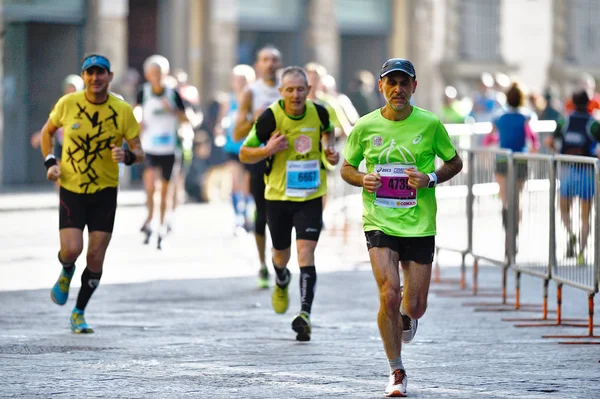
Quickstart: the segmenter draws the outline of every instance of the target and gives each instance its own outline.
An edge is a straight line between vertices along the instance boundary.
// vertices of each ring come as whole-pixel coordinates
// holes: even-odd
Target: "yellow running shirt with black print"
[[[342,154],[346,161],[354,167],[358,167],[362,160],[366,161],[367,173],[380,173],[382,187],[374,194],[362,189],[363,206],[363,225],[365,231],[381,230],[388,235],[400,237],[422,237],[436,235],[436,215],[437,209],[435,188],[423,188],[415,189],[408,186],[408,178],[404,169],[412,168],[427,174],[435,171],[435,156],[447,162],[456,156],[456,151],[444,126],[436,115],[413,105],[412,113],[403,121],[392,121],[383,117],[378,109],[360,118],[355,125],[346,142]]]
[[[288,144],[287,149],[276,154],[269,159],[267,172],[265,176],[265,199],[273,201],[287,201],[302,202],[321,197],[327,193],[326,171],[322,163],[322,156],[321,133],[332,131],[327,110],[323,107],[307,99],[305,111],[302,115],[295,117],[286,114],[283,108],[283,100],[279,100],[271,105],[257,120],[245,141],[243,146],[258,147],[267,143],[269,139],[274,133],[278,132],[286,137]]]
[[[130,140],[138,136],[140,131],[139,126],[133,114],[131,106],[124,101],[109,93],[107,101],[101,104],[94,104],[86,100],[85,91],[64,95],[56,104],[50,114],[50,120],[55,127],[63,127],[64,139],[60,167],[61,172],[60,181],[60,186],[69,191],[77,193],[91,194],[108,187],[118,187],[119,165],[112,160],[111,143],[118,147],[122,145],[123,139]]]

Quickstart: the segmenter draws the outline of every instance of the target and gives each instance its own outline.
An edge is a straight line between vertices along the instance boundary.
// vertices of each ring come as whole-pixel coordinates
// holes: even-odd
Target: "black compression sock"
[[[316,270],[315,266],[300,267],[300,283],[301,305],[301,310],[310,314],[316,288],[317,276]]]
[[[82,274],[81,279],[82,284],[80,289],[76,303],[77,309],[83,311],[92,295],[98,286],[103,272],[97,273],[91,272],[87,267]]]
[[[272,261],[276,275],[276,283],[280,288],[284,288],[289,284],[290,278],[290,273],[288,269],[286,268],[281,268],[277,266],[275,262]]]

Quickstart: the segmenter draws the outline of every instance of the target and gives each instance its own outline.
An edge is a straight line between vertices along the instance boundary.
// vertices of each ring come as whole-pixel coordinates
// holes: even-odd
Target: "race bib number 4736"
[[[374,167],[374,171],[379,173],[382,186],[376,193],[375,197],[375,205],[384,207],[397,208],[410,208],[417,205],[417,194],[416,189],[408,186],[408,176],[405,172],[405,169],[412,168],[417,168],[413,165],[391,164],[381,164]]]

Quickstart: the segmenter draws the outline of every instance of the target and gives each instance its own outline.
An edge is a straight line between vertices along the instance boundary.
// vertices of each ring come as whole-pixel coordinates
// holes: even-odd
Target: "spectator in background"
[[[339,104],[341,110],[345,115],[350,125],[353,126],[360,117],[356,109],[347,95],[338,92],[337,88],[337,84],[334,77],[328,74],[321,78],[322,90],[325,96],[329,96],[335,98]]]
[[[335,130],[335,137],[340,137],[349,134],[352,127],[336,96],[330,95],[324,92],[323,78],[328,75],[325,67],[314,62],[310,62],[304,67],[309,80],[310,91],[307,98],[312,101],[323,106],[328,112],[330,120]]]
[[[588,104],[588,112],[593,116],[600,119],[600,93],[596,93],[596,82],[593,76],[587,73],[582,73],[577,83],[577,87],[576,91],[583,90],[587,93],[589,101]],[[575,111],[576,107],[571,98],[566,101],[565,108],[567,113],[571,113]]]
[[[493,76],[488,73],[482,74],[478,85],[478,89],[473,96],[473,107],[469,115],[476,122],[491,122],[495,115],[503,108],[497,92],[493,89],[495,82]]]
[[[444,92],[443,101],[441,120],[444,123],[464,123],[465,116],[460,110],[460,105],[457,99],[457,90],[452,86],[447,86]]]
[[[374,76],[371,72],[364,70],[356,71],[354,78],[350,81],[350,88],[348,92],[348,96],[360,116],[362,116],[376,109],[380,104],[378,96],[375,90],[375,85],[376,81]]]
[[[71,74],[65,78],[62,85],[63,95],[73,93],[84,89],[84,84],[83,80],[79,75]],[[63,128],[59,127],[54,135],[55,143],[54,150],[54,154],[56,158],[57,164],[59,164],[62,156],[63,132]],[[32,134],[30,141],[32,147],[36,149],[40,148],[41,138],[41,129]],[[59,187],[58,182],[56,187]]]
[[[544,92],[544,106],[540,115],[540,120],[553,120],[557,122],[562,118],[561,112],[559,111],[562,107],[558,99],[558,96],[553,88],[547,87]]]
[[[525,152],[528,147],[529,151],[535,153],[539,147],[539,140],[536,133],[531,130],[529,123],[532,118],[532,112],[528,109],[523,107],[525,96],[524,92],[517,83],[513,83],[506,94],[508,109],[493,120],[493,132],[490,134],[497,134],[497,138],[499,142],[500,148],[508,149],[516,153]],[[499,155],[496,159],[496,165],[495,176],[499,186],[500,195],[502,203],[502,221],[506,230],[508,219],[507,174],[508,168],[508,159],[504,156]],[[519,209],[519,197],[527,175],[527,163],[517,161],[515,164],[515,170],[517,181],[517,200],[515,209]],[[506,237],[506,244],[508,244],[508,231]],[[517,224],[517,235],[518,233],[518,222]]]
[[[580,201],[581,219],[581,227],[579,243],[579,251],[577,255],[577,264],[582,265],[586,263],[584,255],[590,231],[590,217],[595,189],[594,184],[594,165],[588,164],[564,163],[559,171],[560,189],[560,204],[561,218],[568,234],[566,250],[566,257],[574,257],[577,243],[577,236],[575,235],[571,219],[571,210],[573,199],[578,197]],[[592,157],[597,156],[597,145],[600,138],[600,125],[592,116],[589,111],[589,98],[586,90],[581,89],[572,94],[571,103],[575,108],[557,129],[554,136],[547,141],[550,148],[557,149],[555,139],[559,139],[561,143],[559,152],[562,154]]]

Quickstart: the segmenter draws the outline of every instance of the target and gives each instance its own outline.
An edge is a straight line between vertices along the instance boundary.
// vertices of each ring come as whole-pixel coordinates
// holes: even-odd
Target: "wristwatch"
[[[438,180],[437,176],[435,172],[432,172],[427,175],[429,178],[429,182],[427,186],[429,188],[434,188],[436,185]]]

